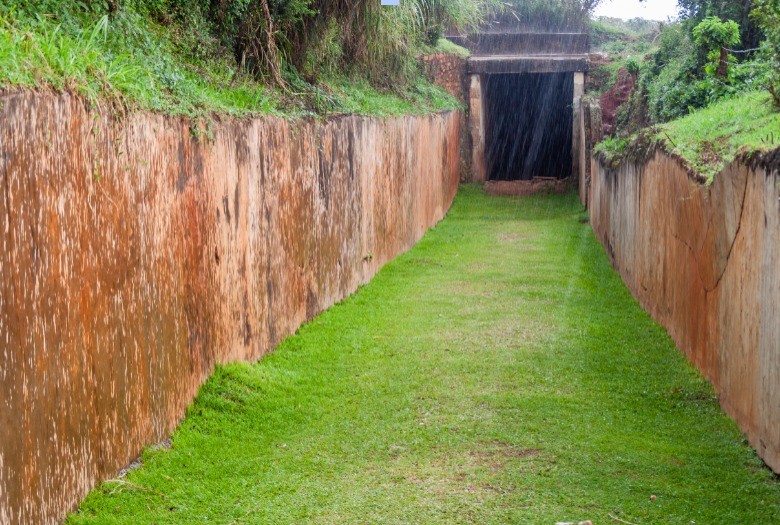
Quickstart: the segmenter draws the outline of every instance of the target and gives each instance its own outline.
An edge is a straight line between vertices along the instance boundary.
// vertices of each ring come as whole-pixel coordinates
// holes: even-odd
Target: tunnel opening
[[[545,178],[565,179],[572,175],[573,114],[574,80],[572,73],[543,73],[539,74],[487,74],[485,83],[486,123],[485,147],[488,180],[509,181]]]

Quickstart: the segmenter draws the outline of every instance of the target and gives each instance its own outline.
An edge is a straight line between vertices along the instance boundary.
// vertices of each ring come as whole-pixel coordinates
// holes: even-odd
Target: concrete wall
[[[146,446],[168,436],[216,363],[260,358],[305,321],[366,283],[387,261],[409,248],[447,212],[458,187],[460,113],[381,120],[361,116],[293,123],[280,119],[226,120],[213,124],[213,139],[193,136],[187,121],[150,114],[114,115],[111,111],[93,112],[73,96],[23,92],[0,95],[0,442],[0,524],[57,523],[99,480],[113,476]]]
[[[587,147],[585,132],[584,104],[585,86],[585,74],[581,72],[575,72],[573,75],[574,82],[572,110],[572,174],[577,180],[577,184],[584,171],[583,167],[588,161],[589,156],[586,155]]]
[[[485,153],[486,153],[486,119],[485,111],[486,107],[484,98],[483,77],[480,75],[469,75],[469,97],[468,126],[472,151],[471,152],[471,170],[468,182],[483,182],[487,180],[487,173]]]
[[[734,418],[759,454],[776,472],[780,472],[780,177],[778,170],[780,155],[746,158],[734,163],[718,175],[710,188],[693,181],[678,161],[658,152],[646,163],[626,162],[617,170],[609,170],[594,159],[589,200],[592,226],[630,290],[652,317],[665,327],[681,350],[714,384],[725,412]]]
[[[464,107],[468,109],[470,92],[469,85],[469,78],[467,74],[467,67],[468,63],[466,58],[450,53],[435,53],[422,57],[422,65],[427,78],[436,85],[444,89],[454,97],[463,103]],[[460,167],[460,179],[465,182],[470,181],[471,177],[471,164],[472,150],[470,133],[465,132],[467,125],[467,113],[462,111],[460,123],[462,129],[460,147],[461,162]]]

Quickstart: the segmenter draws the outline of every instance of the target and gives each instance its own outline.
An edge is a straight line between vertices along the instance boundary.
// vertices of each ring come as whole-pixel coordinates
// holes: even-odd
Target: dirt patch
[[[536,456],[540,454],[541,450],[532,448],[526,449],[517,447],[511,444],[503,442],[492,442],[484,445],[483,449],[470,452],[470,456],[476,460],[494,460],[502,458],[522,458]]]
[[[559,179],[538,177],[531,180],[505,181],[490,181],[484,184],[484,190],[489,194],[495,196],[527,196],[537,194],[549,194],[554,193],[559,194],[568,193],[572,179]]]
[[[532,458],[537,456],[542,452],[537,449],[523,449],[507,443],[499,442],[485,444],[483,448],[469,453],[470,461],[471,465],[486,467],[493,471],[504,471],[509,464],[520,459]]]
[[[706,140],[701,142],[699,149],[699,157],[701,162],[706,165],[716,167],[720,166],[723,162],[721,151],[722,146],[711,141]]]
[[[611,135],[615,132],[618,109],[627,102],[635,86],[635,80],[632,74],[622,67],[618,73],[618,78],[616,82],[605,94],[600,97],[600,104],[602,111],[603,130],[605,135]]]
[[[499,292],[485,287],[484,283],[478,283],[463,281],[455,281],[457,282],[448,283],[448,289],[454,293],[467,296],[478,297],[489,299],[494,299],[499,296]]]
[[[534,238],[534,236],[530,234],[526,233],[508,232],[502,232],[498,234],[498,239],[502,244],[509,243],[519,243],[524,241],[528,241]],[[538,249],[535,247],[530,247],[533,249]]]

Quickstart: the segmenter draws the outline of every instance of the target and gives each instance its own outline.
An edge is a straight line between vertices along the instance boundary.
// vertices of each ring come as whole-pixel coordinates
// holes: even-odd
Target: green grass
[[[168,448],[145,451],[141,468],[95,489],[67,524],[158,524],[409,523],[542,524],[590,519],[599,524],[614,523],[610,515],[637,524],[739,524],[777,523],[780,518],[780,486],[719,408],[712,389],[675,349],[667,334],[640,309],[610,265],[574,195],[516,199],[487,197],[477,186],[463,187],[447,219],[424,237],[416,248],[387,265],[368,286],[312,321],[260,363],[221,366],[202,389]]]
[[[595,150],[609,162],[617,165],[639,140],[648,144],[658,144],[668,151],[676,153],[688,161],[693,169],[702,175],[709,182],[742,152],[765,151],[776,149],[780,144],[780,113],[772,105],[770,95],[762,90],[736,96],[696,111],[683,118],[647,129],[629,138],[607,138],[598,144]]]
[[[593,20],[590,27],[590,34],[593,50],[606,54],[610,61],[589,71],[589,86],[593,95],[600,96],[611,88],[617,80],[620,69],[630,69],[645,60],[657,47],[655,43],[653,34],[634,31],[612,25],[616,20],[608,22],[601,20]]]
[[[607,44],[600,50],[609,56],[610,61],[588,73],[595,76],[598,81],[596,92],[591,94],[600,95],[609,90],[615,83],[618,79],[619,72],[622,68],[630,71],[632,67],[642,63],[653,50],[653,46],[647,42],[641,41],[629,42],[619,41]]]
[[[442,52],[452,54],[459,56],[463,58],[467,58],[471,56],[471,52],[466,48],[454,43],[449,40],[445,38],[440,38],[438,41],[436,46],[433,50],[437,52]]]
[[[271,114],[290,116],[325,115],[352,113],[386,116],[427,113],[460,108],[461,103],[420,76],[407,87],[394,90],[382,90],[371,86],[357,71],[309,83],[291,71],[292,82],[283,89],[269,85],[248,74],[211,44],[199,41],[179,26],[168,27],[127,7],[114,17],[85,14],[31,17],[23,12],[0,6],[0,87],[45,88],[78,93],[95,105],[116,101],[133,109],[149,110],[197,118],[216,112],[240,117]]]
[[[344,77],[334,77],[328,81],[330,96],[338,100],[330,112],[370,115],[384,117],[398,115],[420,115],[450,109],[462,109],[463,104],[441,88],[437,87],[422,79],[409,87],[403,95],[379,91],[363,79],[351,80]]]
[[[780,113],[773,108],[769,94],[763,91],[748,93],[717,103],[677,120],[660,126],[659,138],[664,139],[697,170],[710,180],[728,164],[732,162],[738,153],[744,151],[761,151],[774,149],[780,145]]]

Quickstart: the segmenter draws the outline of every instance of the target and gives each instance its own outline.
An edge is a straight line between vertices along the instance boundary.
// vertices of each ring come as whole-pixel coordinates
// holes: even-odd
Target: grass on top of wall
[[[650,128],[630,138],[607,138],[596,147],[596,152],[602,155],[608,162],[619,163],[639,141],[662,146],[666,151],[676,153],[688,161],[693,168],[710,182],[726,166],[735,160],[740,152],[769,151],[780,147],[780,113],[772,105],[770,95],[763,91],[756,91],[730,98],[694,112],[683,118]]]
[[[403,89],[384,91],[372,86],[356,71],[327,72],[315,82],[308,82],[292,72],[288,86],[280,88],[258,81],[226,57],[211,55],[201,57],[181,53],[179,40],[186,38],[177,28],[164,27],[149,17],[136,13],[128,6],[112,17],[83,14],[60,18],[43,14],[35,18],[0,5],[0,87],[47,88],[78,93],[95,105],[116,101],[128,107],[198,118],[213,112],[239,116],[272,114],[286,116],[328,115],[350,113],[386,116],[427,113],[461,108],[461,103],[441,89],[431,84],[422,76]]]
[[[459,45],[445,38],[440,38],[437,42],[436,46],[431,48],[429,51],[434,52],[447,53],[455,55],[463,58],[467,58],[471,56],[471,52],[466,48]]]
[[[764,91],[749,93],[726,100],[695,112],[685,117],[660,126],[661,132],[659,136],[710,180],[729,163],[733,162],[738,153],[746,151],[768,151],[780,147],[780,113],[772,106],[770,94]]]
[[[719,407],[713,389],[676,349],[666,332],[649,318],[628,292],[592,233],[576,195],[493,199],[474,186],[462,187],[450,215],[409,252],[387,265],[368,286],[310,322],[259,363],[221,366],[203,388],[169,445],[146,450],[141,468],[99,486],[67,520],[68,525],[217,524],[549,524],[590,519],[600,525],[620,520],[645,525],[780,523],[780,485]]]

